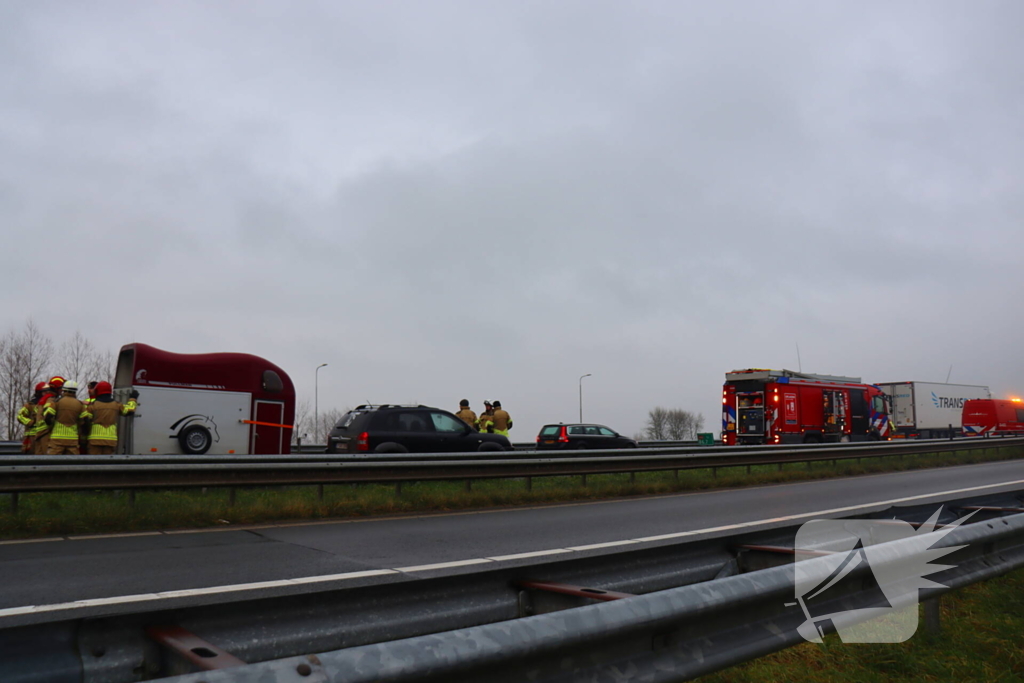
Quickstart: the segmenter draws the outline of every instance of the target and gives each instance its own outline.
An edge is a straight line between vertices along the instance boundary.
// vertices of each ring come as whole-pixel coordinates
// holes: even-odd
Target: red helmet
[[[42,392],[47,387],[47,383],[45,382],[40,382],[35,385],[34,391],[37,392]]]
[[[95,388],[95,392],[97,396],[107,395],[112,393],[112,387],[110,383],[105,381],[100,381],[102,382],[98,382]]]
[[[64,377],[58,376],[53,376],[49,381],[51,388],[58,389],[62,387],[65,381]]]

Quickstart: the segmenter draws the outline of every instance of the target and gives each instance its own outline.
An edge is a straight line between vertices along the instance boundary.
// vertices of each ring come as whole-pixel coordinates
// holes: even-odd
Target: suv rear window
[[[339,430],[348,428],[356,418],[365,413],[367,411],[351,411],[345,414],[335,425],[335,429],[339,429]]]
[[[555,436],[560,433],[561,425],[547,425],[542,428],[541,433],[542,436]]]

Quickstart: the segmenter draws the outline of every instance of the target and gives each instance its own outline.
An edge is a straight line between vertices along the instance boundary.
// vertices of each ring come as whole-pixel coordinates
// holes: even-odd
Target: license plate
[[[547,444],[553,444],[556,442],[553,440],[545,440],[544,443]]]

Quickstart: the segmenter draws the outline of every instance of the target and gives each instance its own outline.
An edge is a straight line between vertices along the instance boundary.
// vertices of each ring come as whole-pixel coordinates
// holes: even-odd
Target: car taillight
[[[364,431],[358,436],[356,444],[356,451],[369,451],[369,433]]]
[[[558,441],[561,443],[568,443],[569,439],[567,433],[567,428],[563,425],[560,430]]]

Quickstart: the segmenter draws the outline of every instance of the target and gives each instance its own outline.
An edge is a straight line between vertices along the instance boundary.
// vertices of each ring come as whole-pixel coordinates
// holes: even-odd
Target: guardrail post
[[[470,479],[466,479],[464,483],[464,490],[468,493],[472,491],[472,480]]]
[[[711,469],[713,478],[717,478],[718,467],[712,467]]]
[[[582,487],[587,487],[588,483],[587,482],[587,474],[585,473],[581,475],[581,483]]]
[[[679,480],[679,472],[681,472],[677,469],[675,470],[674,471],[674,478],[677,483]]]
[[[531,476],[527,476],[526,478],[525,476],[526,487],[526,491],[528,492],[532,492],[533,488],[533,477]]]
[[[779,462],[781,463],[778,463],[778,470],[780,473],[783,469],[783,463]]]
[[[397,497],[401,497],[402,493],[402,482],[398,480],[395,484],[395,496]]]
[[[128,505],[130,509],[134,510],[136,501],[136,491],[133,489],[129,489],[128,494]]]
[[[749,463],[746,467],[746,474],[749,475],[751,474],[751,466]]]
[[[12,492],[10,495],[10,515],[18,515],[19,494],[16,492]]]
[[[229,507],[234,507],[236,502],[236,487],[229,487],[229,496],[228,503]]]
[[[630,484],[635,484],[636,473],[634,472],[630,472]]]
[[[923,601],[924,620],[926,632],[937,635],[941,632],[940,605],[941,597],[936,597]]]
[[[322,503],[324,499],[324,484],[317,484],[317,500]]]

